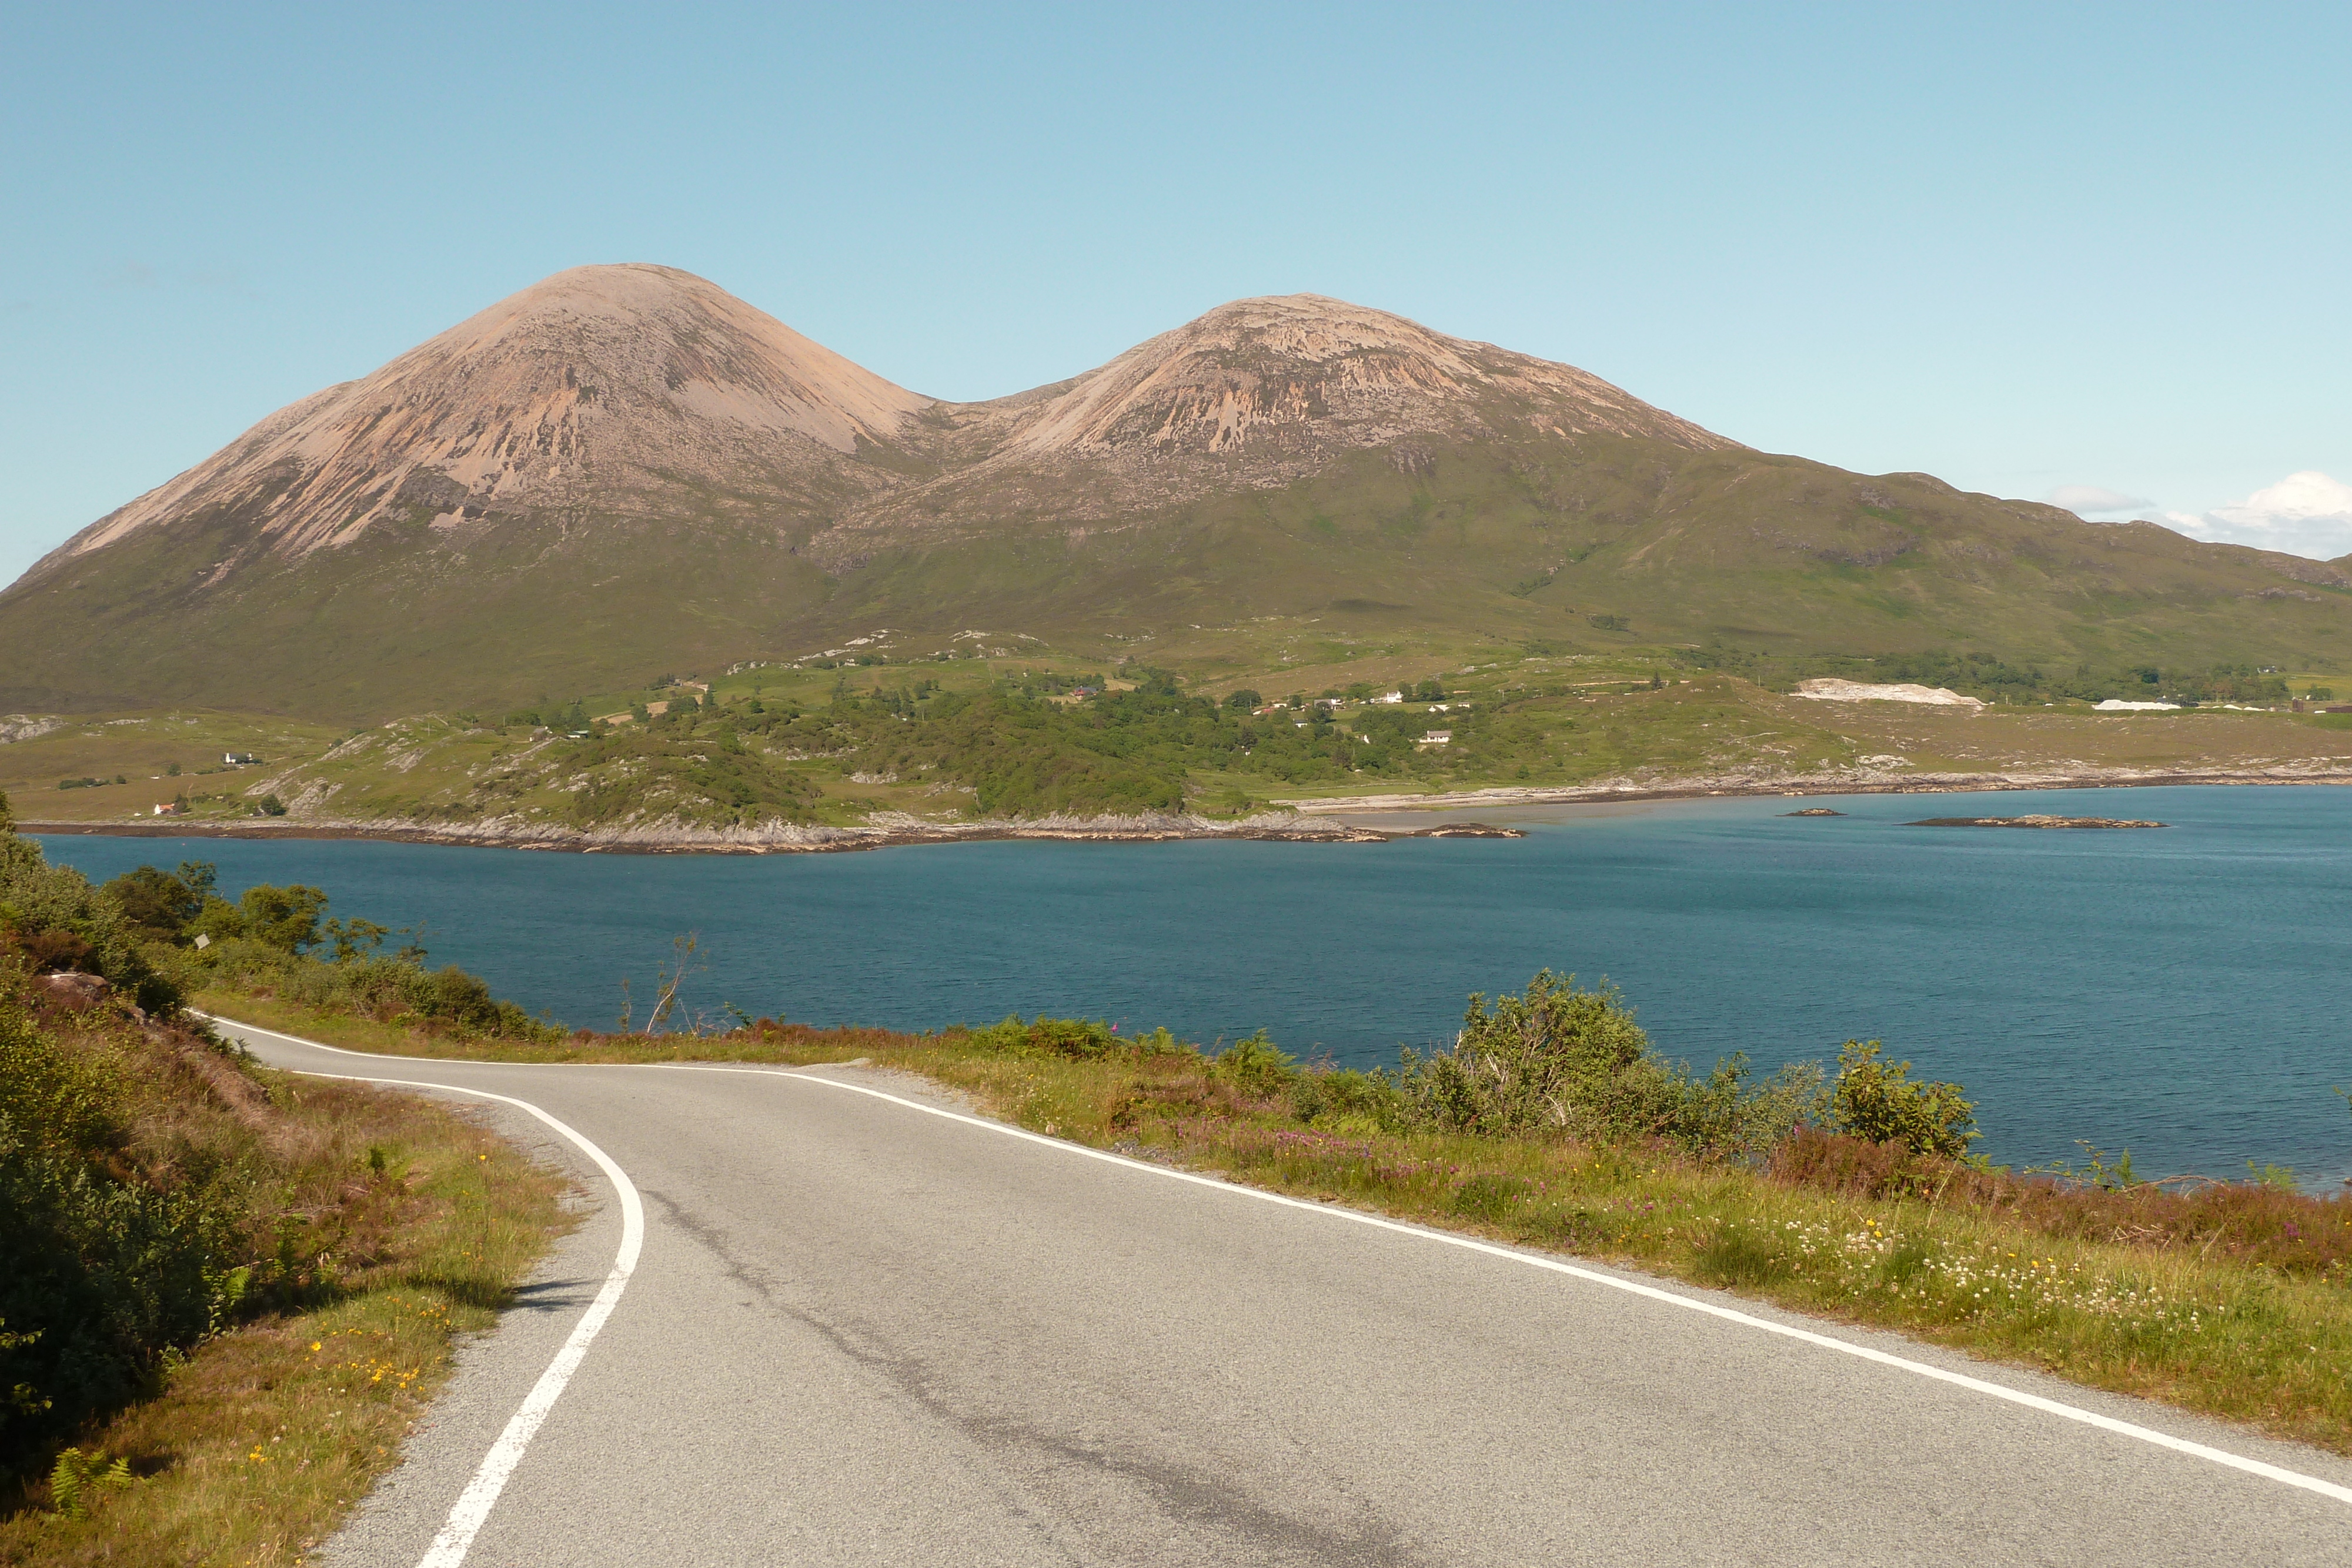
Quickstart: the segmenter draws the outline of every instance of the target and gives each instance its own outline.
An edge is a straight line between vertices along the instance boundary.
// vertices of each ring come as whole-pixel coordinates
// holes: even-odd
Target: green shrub
[[[1169,1053],[1185,1050],[1164,1027],[1149,1034],[1123,1035],[1108,1021],[1055,1019],[1041,1015],[1026,1023],[1015,1013],[996,1024],[969,1032],[967,1038],[981,1048],[1008,1054],[1056,1056],[1075,1060],[1098,1060],[1117,1055],[1150,1055]]]
[[[1356,1124],[1389,1133],[1404,1131],[1409,1120],[1407,1101],[1396,1080],[1387,1073],[1339,1069],[1300,1071],[1291,1084],[1292,1113],[1303,1123],[1335,1126]]]
[[[233,1303],[237,1281],[230,1266],[239,1243],[242,1211],[236,1175],[192,1149],[181,1151],[177,1181],[167,1186],[137,1178],[126,1123],[127,1086],[119,1071],[66,1048],[36,1028],[14,999],[0,1003],[0,1322],[7,1325],[0,1362],[0,1470],[17,1471],[82,1417],[135,1395],[166,1347],[194,1345]]]
[[[75,1520],[88,1517],[91,1504],[105,1493],[127,1490],[132,1481],[127,1458],[117,1457],[110,1465],[104,1453],[85,1454],[77,1447],[68,1447],[60,1453],[51,1469],[49,1480],[52,1504],[57,1511]]]
[[[98,974],[146,1010],[169,1013],[179,1005],[178,988],[156,970],[119,905],[72,868],[48,865],[38,845],[12,832],[0,831],[0,951],[13,950],[25,966],[36,970],[77,968]]]
[[[1963,1097],[1962,1086],[1947,1082],[1912,1082],[1908,1077],[1911,1063],[1882,1061],[1882,1041],[1848,1040],[1840,1051],[1838,1076],[1826,1099],[1823,1121],[1830,1129],[1872,1143],[1898,1143],[1916,1154],[1959,1159],[1966,1154],[1968,1143],[1979,1135],[1973,1124],[1973,1104]]]
[[[1482,1136],[1521,1136],[1548,1132],[1599,1142],[1662,1137],[1706,1153],[1759,1155],[1777,1144],[1802,1117],[1818,1092],[1819,1071],[1795,1063],[1760,1082],[1750,1081],[1745,1056],[1734,1056],[1703,1080],[1659,1055],[1615,992],[1586,990],[1546,969],[1533,977],[1523,994],[1499,997],[1490,1010],[1483,995],[1474,994],[1452,1051],[1425,1055],[1406,1051],[1396,1081],[1412,1122],[1442,1131]]]
[[[485,981],[451,965],[435,973],[422,967],[423,949],[408,946],[393,957],[379,955],[386,928],[365,919],[325,920],[330,897],[316,886],[256,884],[232,904],[214,892],[214,867],[184,862],[175,875],[144,865],[106,884],[104,902],[152,939],[146,960],[163,973],[175,994],[201,988],[262,989],[325,1011],[360,1014],[385,1020],[404,1017],[443,1024],[467,1034],[527,1040],[554,1040],[562,1030],[533,1019],[516,1004],[494,998]],[[162,945],[204,936],[203,947]]]
[[[1271,1095],[1289,1088],[1300,1074],[1294,1058],[1277,1049],[1262,1029],[1227,1047],[1212,1060],[1212,1073],[1249,1095]]]
[[[1683,1087],[1613,991],[1587,991],[1546,969],[1533,977],[1523,994],[1500,996],[1490,1011],[1482,994],[1473,994],[1452,1051],[1424,1056],[1407,1051],[1399,1074],[1420,1121],[1444,1131],[1486,1136],[1511,1136],[1554,1129],[1580,1136],[1607,1137],[1659,1134],[1672,1126],[1681,1107]]]
[[[434,972],[417,963],[397,957],[368,956],[332,961],[285,953],[268,945],[248,939],[220,944],[201,956],[212,975],[242,988],[267,988],[281,998],[328,1012],[355,1014],[389,1021],[404,1018],[444,1025],[462,1034],[530,1041],[554,1040],[563,1031],[532,1018],[518,1004],[494,998],[486,982],[452,964]]]

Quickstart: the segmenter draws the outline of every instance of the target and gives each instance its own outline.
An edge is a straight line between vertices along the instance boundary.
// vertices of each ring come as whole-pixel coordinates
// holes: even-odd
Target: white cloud
[[[2328,560],[2352,552],[2352,486],[2319,471],[2301,471],[2240,500],[2197,516],[2168,510],[2150,517],[2194,538],[2236,544]]]
[[[2148,498],[2128,495],[2099,486],[2071,484],[2059,486],[2045,498],[2047,503],[2085,517],[2095,514],[2110,514],[2147,507],[2154,505]]]

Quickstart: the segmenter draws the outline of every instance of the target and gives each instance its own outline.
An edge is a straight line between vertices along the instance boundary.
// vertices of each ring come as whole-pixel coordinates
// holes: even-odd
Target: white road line
[[[622,1168],[584,1135],[541,1108],[523,1100],[459,1085],[350,1074],[334,1074],[295,1071],[305,1076],[391,1086],[434,1089],[497,1101],[529,1113],[575,1145],[602,1170],[618,1193],[623,1211],[623,1238],[613,1267],[601,1291],[482,1460],[419,1563],[418,1568],[458,1568],[535,1435],[621,1298],[638,1261],[646,1228],[640,1196]],[[320,1050],[337,1050],[292,1036],[215,1019],[230,1027]]]
[[[1288,1208],[1431,1241],[1536,1268],[1912,1374],[2351,1504],[2352,1488],[1972,1376],[1557,1260],[1330,1205],[1308,1202],[1226,1180],[1171,1168],[805,1071],[782,1069],[673,1063],[604,1064],[475,1062],[481,1066],[642,1066],[666,1071],[791,1078],[843,1090],[1063,1153]],[[258,1030],[292,1042],[348,1055],[368,1056],[267,1030]],[[433,1568],[449,1568],[435,1559]]]

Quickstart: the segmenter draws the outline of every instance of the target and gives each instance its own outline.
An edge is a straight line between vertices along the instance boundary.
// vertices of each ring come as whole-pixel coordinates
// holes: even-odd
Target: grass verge
[[[268,999],[213,994],[199,1002],[230,1016],[360,1051],[548,1061],[740,1061],[803,1065],[866,1059],[961,1089],[982,1108],[1025,1128],[1307,1197],[1642,1270],[1854,1324],[1896,1330],[1924,1340],[2352,1454],[2352,1205],[2244,1183],[2189,1195],[2011,1177],[1803,1129],[1762,1165],[1701,1157],[1669,1144],[1396,1132],[1336,1107],[1345,1097],[1299,1090],[1318,1074],[1242,1075],[1193,1051],[1114,1051],[1078,1057],[1007,1043],[1003,1030],[908,1035],[863,1029],[824,1030],[768,1023],[719,1037],[576,1035],[548,1045],[473,1042]]]
[[[270,1094],[280,1145],[299,1148],[304,1170],[337,1174],[339,1203],[315,1191],[280,1218],[291,1228],[338,1224],[341,1269],[308,1307],[248,1322],[165,1362],[153,1395],[81,1432],[75,1446],[83,1455],[127,1460],[128,1485],[84,1488],[81,1508],[61,1511],[48,1484],[28,1484],[0,1523],[0,1563],[292,1564],[329,1534],[395,1458],[404,1435],[449,1374],[455,1336],[492,1326],[497,1311],[561,1226],[562,1178],[533,1165],[495,1135],[426,1101],[357,1087],[257,1071]]]

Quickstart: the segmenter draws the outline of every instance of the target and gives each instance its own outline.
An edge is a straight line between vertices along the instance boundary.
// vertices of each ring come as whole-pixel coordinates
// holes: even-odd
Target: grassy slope
[[[168,1369],[154,1395],[77,1435],[82,1451],[127,1459],[135,1479],[126,1490],[100,1492],[86,1518],[54,1512],[46,1486],[31,1485],[0,1520],[0,1563],[54,1564],[119,1563],[289,1564],[300,1562],[396,1459],[404,1437],[450,1370],[453,1336],[490,1327],[509,1289],[546,1249],[562,1183],[488,1134],[435,1105],[376,1091],[257,1072],[272,1101],[265,1136],[286,1168],[284,1202],[342,1267],[331,1285],[312,1288],[310,1305],[264,1316],[211,1338]],[[189,1103],[168,1113],[177,1135],[199,1135],[209,1108]],[[383,1155],[383,1174],[370,1175],[371,1150]],[[139,1049],[128,1033],[110,1049]]]
[[[1962,495],[1922,476],[1864,478],[1800,460],[1613,438],[1528,438],[1437,449],[1412,474],[1376,453],[1354,454],[1316,478],[1148,514],[1101,517],[1081,486],[1063,495],[1041,479],[1024,511],[981,526],[912,519],[829,572],[798,551],[813,525],[796,515],[748,522],[735,507],[669,522],[582,516],[519,519],[443,538],[419,524],[391,526],[295,566],[256,564],[207,589],[205,573],[234,547],[233,520],[199,518],[144,535],[50,578],[0,592],[0,701],[19,708],[141,709],[169,702],[373,723],[425,708],[491,707],[806,653],[884,625],[922,653],[966,629],[1027,632],[1085,660],[1140,651],[1176,665],[1217,643],[1202,630],[1300,620],[1335,646],[1381,645],[1437,664],[1549,643],[1570,652],[1718,641],[1755,649],[1863,653],[1955,646],[2020,659],[2275,664],[2335,669],[2352,657],[2352,595],[2321,565],[2191,542],[2152,527],[2094,528],[2047,508]],[[1597,629],[1593,615],[1622,617],[1629,632]]]
[[[489,1051],[370,1020],[327,1017],[262,998],[207,998],[226,1013],[360,1050],[551,1061],[761,1061],[803,1064],[861,1059],[924,1074],[970,1093],[982,1109],[1035,1131],[1227,1175],[1274,1190],[1619,1263],[1927,1340],[2352,1453],[2352,1389],[2339,1374],[2352,1354],[2352,1220],[2346,1205],[2246,1186],[2213,1196],[2200,1208],[2144,1189],[2105,1195],[1944,1176],[1891,1198],[1696,1161],[1665,1149],[1384,1133],[1343,1115],[1300,1122],[1287,1093],[1245,1093],[1194,1054],[1079,1061],[983,1049],[968,1037],[772,1027],[715,1039],[597,1037]]]

